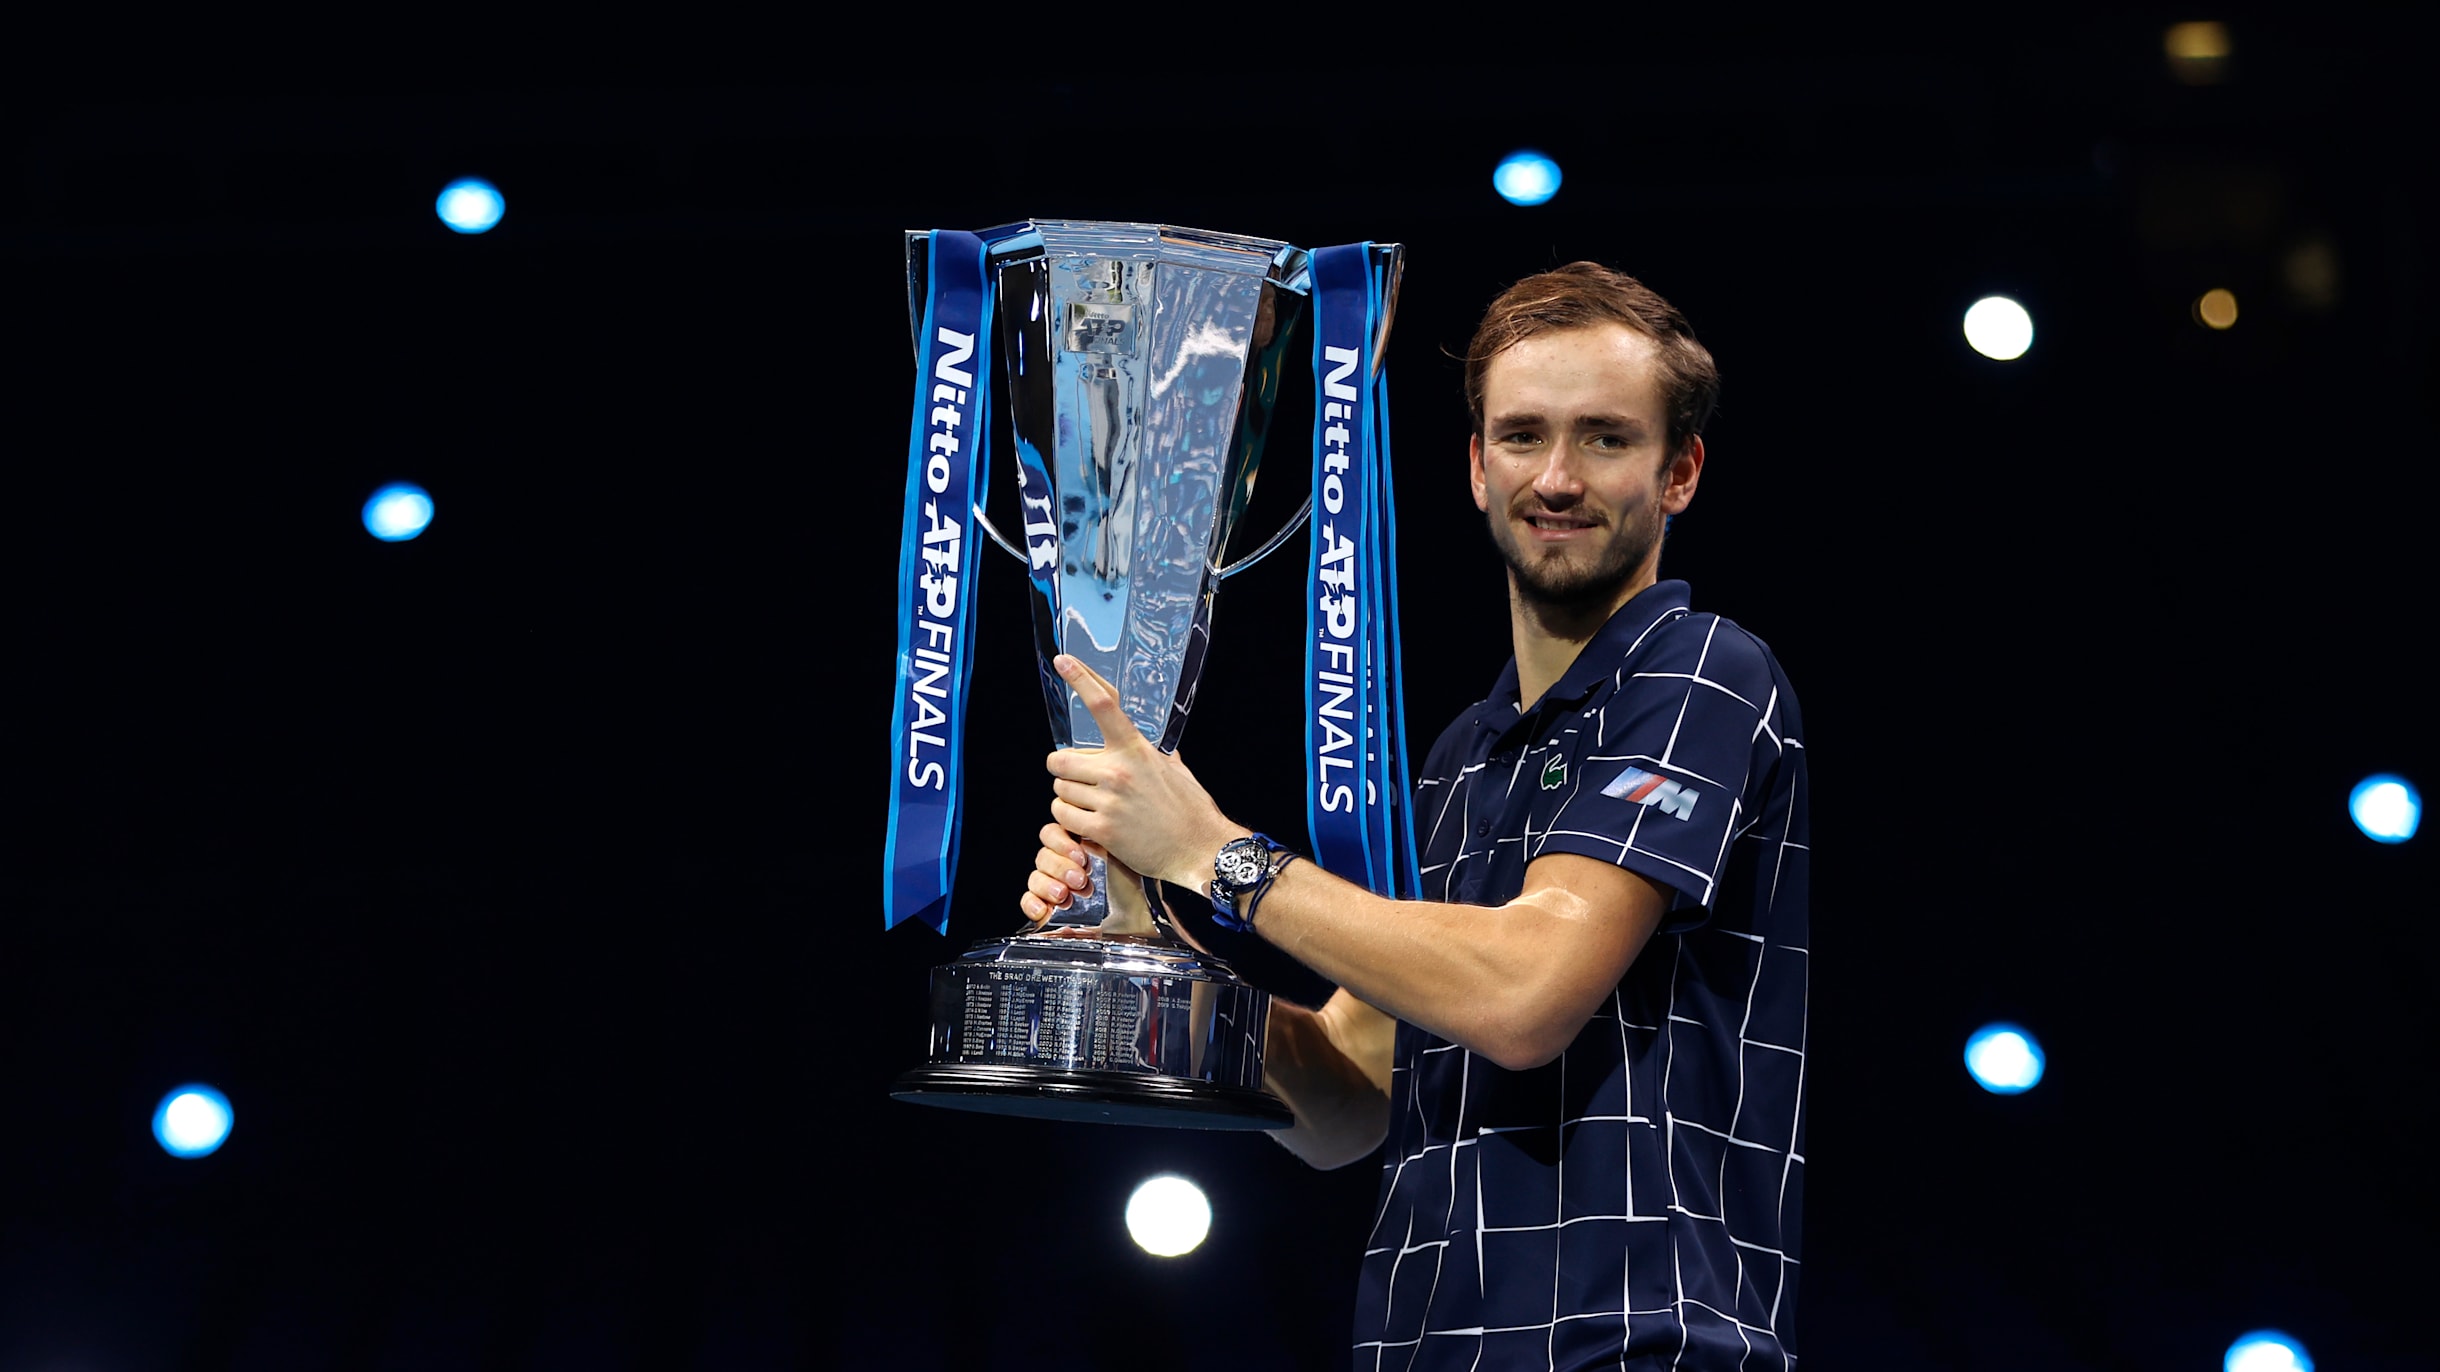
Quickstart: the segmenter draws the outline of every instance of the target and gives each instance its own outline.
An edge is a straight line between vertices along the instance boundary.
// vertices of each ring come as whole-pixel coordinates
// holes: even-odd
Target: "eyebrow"
[[[1630,416],[1603,414],[1592,414],[1578,417],[1577,427],[1592,430],[1614,431],[1639,436],[1647,433],[1648,427],[1641,419]],[[1486,428],[1499,429],[1545,426],[1547,417],[1538,412],[1526,411],[1493,415],[1488,418]]]

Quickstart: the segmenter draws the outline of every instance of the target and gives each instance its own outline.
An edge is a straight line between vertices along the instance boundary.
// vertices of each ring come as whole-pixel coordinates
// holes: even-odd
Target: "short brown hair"
[[[1716,364],[1677,309],[1637,279],[1590,261],[1579,261],[1520,280],[1497,297],[1488,308],[1465,353],[1464,392],[1474,428],[1479,435],[1484,425],[1483,401],[1488,367],[1493,357],[1537,335],[1611,323],[1622,324],[1653,339],[1658,346],[1670,454],[1682,453],[1689,439],[1700,434],[1716,403],[1720,383]]]

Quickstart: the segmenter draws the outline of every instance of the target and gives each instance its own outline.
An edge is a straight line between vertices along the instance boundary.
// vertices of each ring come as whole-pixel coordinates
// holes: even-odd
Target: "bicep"
[[[1545,940],[1543,990],[1554,1010],[1570,1022],[1569,1037],[1615,988],[1665,918],[1672,895],[1652,879],[1599,858],[1564,852],[1542,854],[1527,867],[1524,888],[1512,905],[1533,907],[1543,918],[1536,921],[1538,936]]]

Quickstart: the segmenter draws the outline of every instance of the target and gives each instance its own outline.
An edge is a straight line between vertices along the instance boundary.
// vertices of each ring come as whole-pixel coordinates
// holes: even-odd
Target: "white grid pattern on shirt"
[[[1801,1165],[1806,1004],[1801,887],[1795,888],[1794,923],[1772,921],[1791,854],[1809,851],[1796,837],[1802,794],[1747,796],[1733,780],[1690,769],[1679,744],[1699,693],[1735,702],[1752,720],[1740,729],[1743,745],[1767,763],[1794,756],[1801,776],[1801,742],[1783,725],[1781,682],[1769,679],[1748,693],[1705,673],[1725,622],[1705,616],[1702,646],[1690,670],[1619,670],[1607,690],[1532,752],[1561,751],[1569,759],[1568,792],[1538,827],[1529,812],[1520,833],[1487,832],[1516,801],[1519,779],[1538,776],[1521,748],[1514,758],[1466,764],[1451,775],[1424,777],[1416,810],[1427,817],[1422,850],[1443,857],[1424,868],[1447,900],[1487,877],[1487,865],[1598,846],[1601,855],[1630,868],[1660,866],[1685,875],[1674,882],[1706,907],[1718,897],[1731,867],[1752,879],[1747,892],[1767,933],[1712,924],[1668,938],[1667,1004],[1655,1025],[1636,1024],[1625,981],[1612,994],[1602,1017],[1616,1020],[1614,1058],[1598,1053],[1588,1065],[1596,1072],[1616,1071],[1624,1110],[1555,1112],[1554,1211],[1541,1223],[1498,1222],[1486,1212],[1483,1141],[1540,1131],[1525,1125],[1483,1125],[1469,1114],[1476,1067],[1472,1051],[1435,1040],[1411,1054],[1402,1050],[1393,1075],[1411,1128],[1400,1132],[1422,1145],[1385,1161],[1384,1205],[1375,1227],[1388,1222],[1402,1200],[1440,1202],[1443,1240],[1416,1244],[1413,1207],[1385,1288],[1379,1335],[1356,1344],[1378,1368],[1411,1366],[1427,1341],[1472,1338],[1477,1362],[1491,1336],[1539,1334],[1550,1366],[1559,1365],[1561,1328],[1605,1320],[1617,1321],[1617,1350],[1627,1348],[1638,1319],[1666,1318],[1677,1337],[1680,1360],[1692,1349],[1698,1321],[1735,1336],[1725,1350],[1777,1353],[1773,1362],[1740,1366],[1794,1365],[1779,1336],[1782,1301],[1801,1262],[1779,1238],[1790,1232],[1789,1198]],[[1557,822],[1585,793],[1586,778],[1597,769],[1631,764],[1667,772],[1731,804],[1710,869],[1637,841],[1645,823],[1676,823],[1654,819],[1651,807],[1635,807],[1625,838],[1597,827],[1563,827]],[[1616,1309],[1588,1311],[1563,1309],[1567,1232],[1653,1224],[1671,1226],[1665,1303],[1637,1306],[1633,1249],[1621,1237]],[[1484,1251],[1488,1237],[1545,1233],[1550,1237],[1547,1315],[1539,1320],[1492,1322],[1498,1313],[1482,1308],[1495,1256]],[[1624,1206],[1597,1214],[1569,1215],[1567,1142],[1587,1125],[1627,1131],[1621,1154]],[[1609,711],[1632,680],[1642,692],[1666,682],[1683,682],[1667,741],[1656,754],[1608,750]],[[1472,1243],[1479,1320],[1435,1326],[1432,1322],[1455,1228],[1461,1178],[1474,1183]],[[1655,1128],[1656,1118],[1635,1108],[1638,1058],[1648,1062],[1656,1049],[1659,1057],[1657,1129],[1669,1196],[1660,1213],[1638,1213],[1633,1130]],[[1706,1048],[1706,1072],[1731,1052],[1736,1058],[1733,1080],[1716,1082],[1721,1099],[1675,1108],[1682,1085],[1674,1079],[1682,1031]],[[1420,1071],[1425,1063],[1458,1052],[1456,1112],[1457,1137],[1435,1140]],[[1778,1163],[1762,1221],[1731,1204],[1733,1155]],[[1792,1090],[1771,1070],[1770,1106],[1749,1109],[1747,1060],[1754,1052],[1795,1061]],[[1435,1265],[1420,1320],[1401,1300],[1400,1265],[1429,1248]],[[1774,997],[1794,993],[1794,1015],[1772,1014],[1775,1030],[1793,1029],[1793,1043],[1754,1033],[1766,970],[1776,978]],[[1446,1149],[1447,1196],[1409,1195],[1407,1169]],[[1688,1265],[1699,1251],[1705,1261],[1726,1254],[1732,1274],[1723,1300],[1707,1279],[1690,1292]],[[1716,1024],[1677,1012],[1680,993],[1692,989],[1719,1011]],[[1584,1037],[1556,1062],[1557,1102],[1569,1103],[1565,1085]],[[1714,985],[1704,977],[1733,966],[1739,973],[1729,985]],[[1713,1226],[1727,1242],[1702,1244],[1695,1225]],[[1767,845],[1768,851],[1731,858],[1740,842]],[[1482,783],[1504,771],[1497,804]],[[1673,614],[1646,628],[1637,645],[1678,618]],[[1714,1215],[1686,1203],[1690,1196],[1709,1197]],[[1725,1106],[1725,1117],[1707,1113],[1706,1106]],[[1367,1263],[1388,1250],[1370,1246]],[[1727,625],[1728,634],[1748,644],[1741,631]],[[1775,832],[1757,832],[1767,816]],[[1460,1151],[1473,1155],[1461,1172]],[[1634,1035],[1648,1040],[1639,1054]],[[1681,1174],[1702,1160],[1700,1172]]]

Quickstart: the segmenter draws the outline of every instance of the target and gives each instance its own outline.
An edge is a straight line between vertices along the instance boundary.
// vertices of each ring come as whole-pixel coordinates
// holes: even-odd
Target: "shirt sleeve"
[[[1581,721],[1577,744],[1581,764],[1569,768],[1571,783],[1543,831],[1530,836],[1529,859],[1551,851],[1596,857],[1647,877],[1677,894],[1664,929],[1681,931],[1701,923],[1714,897],[1731,840],[1749,820],[1746,800],[1756,769],[1756,742],[1775,700],[1774,672],[1766,649],[1732,623],[1711,615],[1694,615],[1669,625],[1623,666],[1616,689],[1597,695]]]

